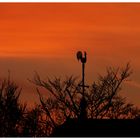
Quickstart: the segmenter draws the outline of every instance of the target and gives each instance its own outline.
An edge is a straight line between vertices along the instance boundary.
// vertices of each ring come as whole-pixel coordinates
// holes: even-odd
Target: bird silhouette
[[[80,59],[82,63],[86,63],[87,59],[86,55],[87,55],[85,51],[84,54],[84,58],[81,51],[79,51],[77,52],[77,56],[78,62]]]

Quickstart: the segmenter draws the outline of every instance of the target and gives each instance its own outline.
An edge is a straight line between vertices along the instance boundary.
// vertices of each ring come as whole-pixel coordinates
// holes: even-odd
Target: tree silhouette
[[[124,98],[119,95],[119,91],[120,91],[123,84],[128,78],[131,74],[132,72],[128,63],[125,68],[122,69],[118,68],[116,69],[112,68],[108,68],[107,70],[107,74],[104,76],[99,76],[99,80],[98,81],[93,83],[89,88],[85,90],[84,95],[84,101],[81,86],[78,86],[82,83],[72,76],[63,80],[60,78],[54,78],[54,80],[50,80],[49,78],[45,81],[46,80],[41,80],[40,76],[36,73],[33,81],[32,82],[38,86],[47,89],[48,93],[48,95],[46,99],[44,98],[40,92],[39,88],[37,88],[37,91],[39,95],[40,101],[42,106],[42,110],[45,112],[47,117],[48,115],[50,127],[55,130],[56,127],[61,125],[65,122],[71,119],[75,119],[80,120],[82,115],[82,118],[89,119],[131,119],[138,118],[140,115],[140,110],[137,108],[132,104],[126,103],[126,102],[125,98]]]
[[[29,112],[29,110],[27,111],[25,117],[24,115],[24,120],[22,122],[22,133],[21,133],[23,137],[38,137],[47,136],[47,132],[48,128],[47,129],[47,124],[44,124],[43,119],[44,115],[43,117],[41,111],[40,106],[36,105],[36,107],[32,109]]]
[[[14,137],[18,136],[23,137],[35,137],[58,136],[70,136],[70,134],[76,134],[76,136],[93,136],[93,128],[95,136],[99,132],[95,129],[102,131],[103,136],[112,134],[116,132],[116,128],[120,129],[121,127],[125,130],[130,130],[128,131],[123,131],[124,135],[131,134],[132,129],[134,134],[139,134],[140,124],[139,117],[140,119],[140,110],[132,104],[126,102],[125,97],[122,97],[120,93],[122,86],[128,79],[132,72],[128,63],[125,68],[119,68],[115,69],[111,67],[107,69],[107,73],[103,76],[99,76],[98,81],[92,83],[88,88],[84,89],[84,95],[83,93],[83,89],[79,80],[72,76],[64,78],[66,79],[56,78],[52,79],[42,80],[38,74],[36,73],[34,78],[32,82],[38,86],[37,91],[40,100],[40,104],[36,104],[36,106],[30,110],[26,108],[26,105],[21,104],[19,99],[21,91],[17,85],[8,78],[8,79],[0,81],[0,137]],[[132,119],[137,121],[128,122],[116,121],[112,122],[113,119],[126,120]],[[41,91],[40,88],[45,88],[48,92],[46,99]],[[107,120],[105,119],[111,120],[106,122],[99,120]],[[122,131],[117,130],[118,133],[122,133]],[[79,133],[76,132],[80,129]],[[88,129],[90,125],[91,129]]]
[[[9,78],[5,80],[2,80],[0,83],[0,127],[0,135],[1,137],[5,137],[18,136],[19,134],[20,124],[24,114],[24,111],[26,107],[26,105],[21,105],[19,102],[19,98],[21,90],[21,89],[17,88],[19,87],[13,82],[9,80],[11,79]]]

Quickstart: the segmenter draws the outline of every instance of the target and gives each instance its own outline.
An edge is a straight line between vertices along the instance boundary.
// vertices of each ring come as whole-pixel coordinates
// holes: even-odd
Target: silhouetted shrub
[[[11,82],[9,78],[5,80],[3,80],[1,81],[0,86],[0,135],[1,137],[5,137],[18,136],[19,134],[20,124],[24,114],[25,106],[26,105],[21,105],[19,102],[19,98],[21,90],[22,89],[19,89],[17,85],[13,82]]]

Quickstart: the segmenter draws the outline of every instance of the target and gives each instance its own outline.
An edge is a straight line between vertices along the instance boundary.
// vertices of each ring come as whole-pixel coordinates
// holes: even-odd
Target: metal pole
[[[84,95],[85,89],[84,91],[85,85],[85,63],[82,63],[82,83],[83,95],[84,97]]]

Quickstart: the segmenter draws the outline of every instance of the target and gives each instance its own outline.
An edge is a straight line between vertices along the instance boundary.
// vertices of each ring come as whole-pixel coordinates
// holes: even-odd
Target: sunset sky
[[[12,79],[22,88],[22,100],[27,102],[28,104],[32,104],[38,101],[36,90],[34,85],[26,79],[32,79],[34,75],[34,71],[37,71],[44,80],[47,77],[72,75],[81,76],[81,66],[76,59],[76,52],[80,50],[87,52],[88,61],[86,65],[86,82],[90,84],[97,79],[98,74],[104,74],[106,67],[112,66],[117,67],[123,67],[129,61],[133,70],[133,74],[130,78],[132,81],[124,85],[122,92],[122,96],[126,96],[129,102],[134,103],[140,107],[140,75],[139,77],[140,66],[139,62],[140,58],[140,3],[74,3],[0,3],[0,66],[1,64],[0,77],[2,78],[8,76],[8,70],[10,70]]]

